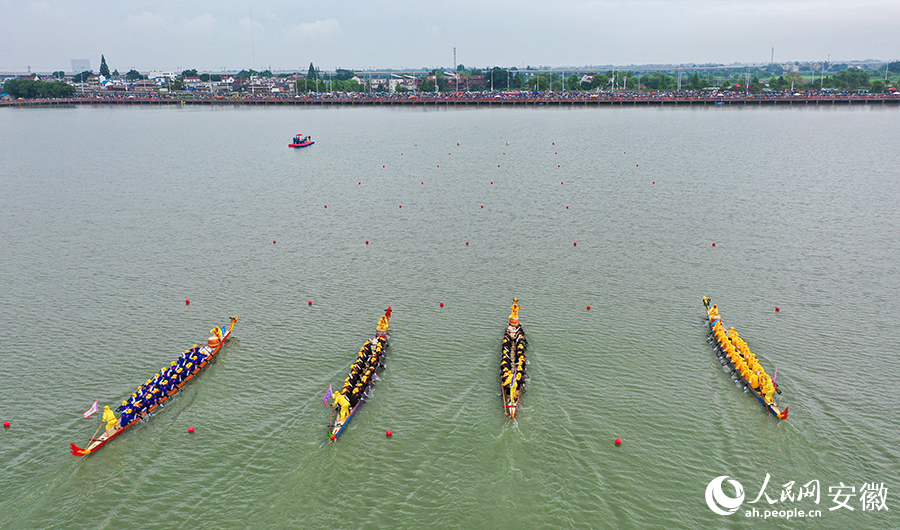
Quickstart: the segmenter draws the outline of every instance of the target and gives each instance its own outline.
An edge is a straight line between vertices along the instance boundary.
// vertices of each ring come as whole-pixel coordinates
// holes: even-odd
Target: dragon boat
[[[515,419],[519,400],[524,391],[527,378],[527,361],[526,357],[527,341],[518,317],[519,306],[515,297],[514,299],[508,324],[504,334],[500,364],[500,382],[504,411],[511,419]]]
[[[703,302],[706,309],[710,331],[707,337],[708,343],[712,345],[723,369],[729,372],[732,380],[746,391],[752,392],[772,415],[781,420],[786,420],[788,416],[788,406],[782,410],[776,402],[774,397],[776,393],[781,394],[774,377],[768,375],[746,343],[732,327],[726,332],[719,315],[717,305],[710,305],[709,299],[704,296]]]
[[[298,134],[294,136],[292,143],[287,146],[293,148],[301,148],[310,146],[315,143],[309,135],[305,136]]]
[[[78,446],[74,443],[70,443],[72,455],[82,457],[97,451],[107,443],[147,417],[160,407],[164,407],[166,401],[180,391],[182,387],[194,378],[212,362],[230,336],[238,318],[237,314],[231,318],[227,331],[224,326],[212,329],[207,344],[201,347],[195,345],[192,349],[186,350],[178,361],[172,362],[170,367],[165,367],[127,399],[122,402],[122,414],[118,419],[108,405],[105,408],[103,419],[97,431],[84,448]],[[106,422],[106,427],[100,436],[96,436],[104,426]]]
[[[359,351],[356,361],[350,366],[350,370],[339,392],[332,393],[330,386],[324,398],[325,403],[333,397],[330,427],[330,438],[333,442],[338,438],[359,408],[369,395],[374,385],[378,371],[383,369],[385,356],[388,345],[388,331],[392,310],[389,306],[378,323],[374,337],[366,341]]]

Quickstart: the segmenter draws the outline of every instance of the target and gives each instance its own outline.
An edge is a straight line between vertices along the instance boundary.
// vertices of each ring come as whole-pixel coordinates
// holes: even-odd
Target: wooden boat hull
[[[106,431],[97,438],[90,439],[86,447],[82,448],[70,442],[70,449],[73,455],[81,457],[97,451],[107,443],[140,421],[149,416],[160,407],[171,397],[180,391],[182,387],[195,377],[200,371],[205,369],[207,365],[213,361],[230,336],[237,319],[237,314],[231,320],[230,326],[216,347],[212,348],[207,345],[199,349],[207,356],[203,362],[191,372],[176,386],[158,400],[156,404],[134,417],[131,422],[124,426],[117,426],[111,431]]]
[[[773,399],[773,403],[768,403],[765,399],[764,394],[752,387],[748,381],[744,379],[731,360],[725,353],[723,347],[716,338],[713,332],[716,322],[720,321],[720,318],[716,319],[711,313],[708,299],[704,299],[704,304],[707,311],[707,322],[710,332],[708,335],[708,340],[713,346],[717,356],[721,363],[723,368],[728,368],[735,381],[739,383],[742,388],[753,394],[770,414],[781,420],[786,420],[788,416],[788,407],[784,407],[783,411]]]

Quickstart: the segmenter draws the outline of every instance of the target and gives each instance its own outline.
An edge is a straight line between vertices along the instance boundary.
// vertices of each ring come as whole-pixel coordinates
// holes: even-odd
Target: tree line
[[[12,79],[5,82],[3,86],[4,91],[14,98],[32,99],[39,98],[66,98],[71,97],[76,93],[76,89],[73,85],[60,81],[55,81],[49,82],[31,79]]]

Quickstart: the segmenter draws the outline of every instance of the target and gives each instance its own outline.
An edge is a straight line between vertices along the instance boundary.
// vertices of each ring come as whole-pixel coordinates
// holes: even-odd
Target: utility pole
[[[453,59],[454,57],[453,64],[455,73],[456,85],[456,90],[458,93],[459,89],[459,72],[457,63],[456,50],[455,45],[453,48]]]

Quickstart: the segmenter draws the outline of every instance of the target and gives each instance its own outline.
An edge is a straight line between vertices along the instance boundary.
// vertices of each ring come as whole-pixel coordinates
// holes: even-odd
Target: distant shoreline
[[[57,99],[8,100],[0,102],[0,107],[50,107],[123,105],[154,106],[188,105],[197,106],[389,106],[478,107],[528,107],[547,106],[570,107],[591,107],[706,106],[836,106],[859,105],[900,105],[900,96],[883,94],[845,95],[804,94],[798,95],[731,95],[727,96],[675,95],[658,96],[635,94],[606,94],[596,97],[580,95],[570,96],[564,94],[534,94],[496,97],[470,94],[400,95],[365,96],[323,93],[310,96],[187,98],[139,96],[93,97]]]

